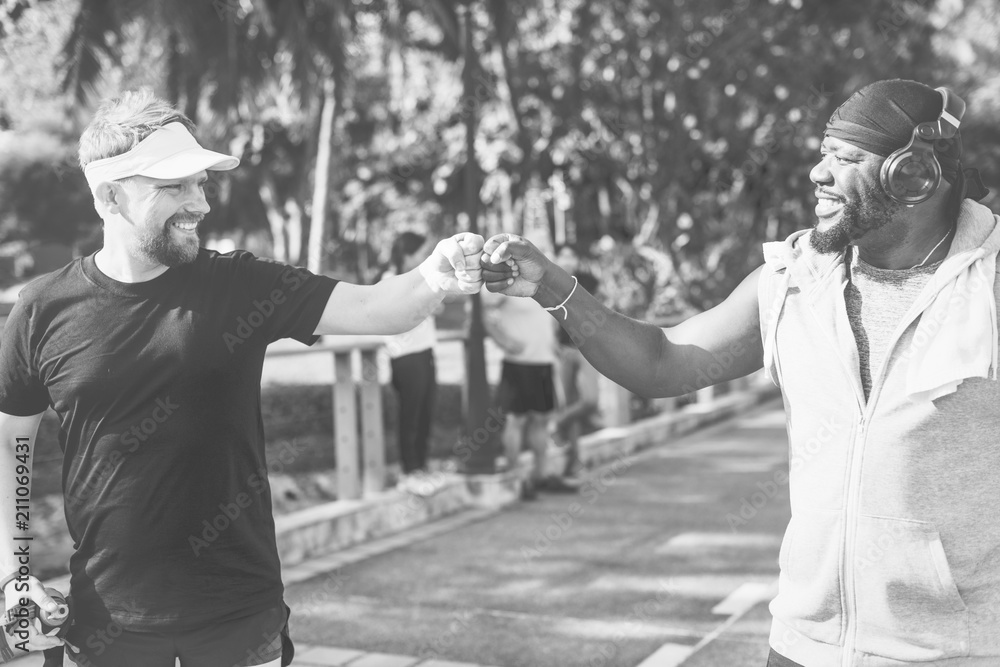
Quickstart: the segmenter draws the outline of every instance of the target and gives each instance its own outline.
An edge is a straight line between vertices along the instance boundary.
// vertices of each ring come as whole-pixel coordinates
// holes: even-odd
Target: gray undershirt
[[[888,352],[890,339],[904,316],[926,284],[940,265],[941,261],[921,267],[899,270],[891,270],[874,267],[861,260],[853,246],[849,246],[845,259],[849,264],[849,281],[845,291],[847,312],[857,345],[860,361],[860,374],[867,402],[871,390],[873,373],[878,373]]]

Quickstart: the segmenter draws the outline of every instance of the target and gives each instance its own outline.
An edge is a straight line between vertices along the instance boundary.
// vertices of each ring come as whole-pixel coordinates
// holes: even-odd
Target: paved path
[[[286,600],[292,608],[291,629],[297,648],[295,667],[638,667],[762,667],[766,661],[769,618],[766,605],[775,592],[778,545],[788,517],[787,485],[774,483],[774,472],[787,469],[787,445],[782,407],[773,403],[750,414],[619,461],[598,472],[577,495],[547,495],[500,512],[468,512],[402,535],[367,544],[286,570]],[[41,665],[32,658],[13,663],[25,667]]]
[[[295,641],[379,653],[502,667],[636,667],[763,666],[766,654],[767,608],[777,574],[777,552],[787,518],[787,487],[773,483],[775,470],[788,470],[783,411],[775,405],[609,466],[576,496],[544,494],[538,502],[525,503],[442,534],[346,564],[288,587],[287,598],[293,610],[292,628]],[[746,521],[730,528],[729,519]]]

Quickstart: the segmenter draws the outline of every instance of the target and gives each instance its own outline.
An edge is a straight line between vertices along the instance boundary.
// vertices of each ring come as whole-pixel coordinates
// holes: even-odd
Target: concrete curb
[[[626,426],[606,428],[580,438],[580,459],[588,469],[597,467],[621,457],[655,446],[661,445],[669,438],[683,435],[744,412],[762,403],[780,396],[780,390],[769,381],[757,383],[742,390],[718,397],[709,402],[691,404],[679,410],[637,421]]]
[[[498,509],[519,501],[523,477],[531,470],[532,454],[526,451],[522,456],[520,470],[488,475],[464,476],[452,473],[435,473],[430,477],[434,491],[423,497],[396,490],[387,491],[359,500],[334,501],[275,518],[279,553],[284,566],[290,566],[368,541],[393,535],[468,509]],[[781,394],[771,382],[757,381],[739,391],[620,427],[606,428],[583,437],[580,442],[580,459],[586,469],[593,469],[617,459],[663,443],[666,439],[682,435],[743,412]],[[562,470],[564,458],[563,451],[552,451],[545,466],[550,470]]]
[[[440,474],[432,478],[434,489],[432,494],[420,496],[391,489],[359,500],[333,501],[274,518],[279,556],[284,566],[291,565],[374,539],[395,534],[475,506],[468,484],[462,476],[455,474]]]

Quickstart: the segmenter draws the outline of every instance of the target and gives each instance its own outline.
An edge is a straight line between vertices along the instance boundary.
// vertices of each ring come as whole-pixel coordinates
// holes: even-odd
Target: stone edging
[[[490,475],[464,475],[440,473],[431,476],[435,491],[423,497],[396,490],[385,491],[360,500],[335,501],[276,517],[276,534],[282,563],[287,566],[381,537],[385,537],[470,508],[497,508],[518,502],[522,480],[516,470]],[[780,391],[769,381],[761,380],[733,393],[723,395],[708,402],[691,404],[681,409],[638,421],[626,426],[606,428],[580,438],[580,459],[587,469],[597,468],[616,459],[662,443],[668,438],[684,434],[745,411],[767,400],[780,396]],[[549,454],[548,469],[561,469],[563,453],[556,451]],[[520,469],[525,472],[531,469],[532,453],[524,452]]]

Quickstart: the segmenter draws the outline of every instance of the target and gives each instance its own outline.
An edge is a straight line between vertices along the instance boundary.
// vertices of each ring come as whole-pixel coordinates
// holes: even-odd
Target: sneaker
[[[439,473],[435,475],[422,470],[418,470],[408,476],[402,490],[411,494],[422,497],[428,497],[433,495],[441,489],[444,483],[444,475]]]

